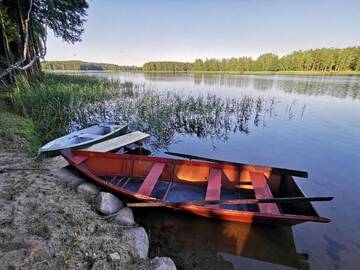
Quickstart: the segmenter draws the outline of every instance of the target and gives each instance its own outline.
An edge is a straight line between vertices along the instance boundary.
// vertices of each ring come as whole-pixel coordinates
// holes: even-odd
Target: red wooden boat
[[[331,222],[328,218],[320,217],[312,205],[311,200],[307,201],[304,195],[290,174],[296,171],[245,164],[237,165],[230,163],[216,163],[134,155],[77,151],[67,149],[62,151],[62,155],[74,168],[94,182],[113,192],[147,203],[159,203],[166,207],[194,214],[205,217],[229,221],[251,223],[259,223],[275,225],[293,225],[309,221],[318,222]],[[240,199],[240,203],[247,200],[251,203],[229,204],[223,204],[222,202]],[[263,198],[273,200],[273,202],[262,202]],[[216,203],[208,205],[208,200]],[[195,204],[200,201],[204,203]],[[280,200],[285,197],[285,201]]]

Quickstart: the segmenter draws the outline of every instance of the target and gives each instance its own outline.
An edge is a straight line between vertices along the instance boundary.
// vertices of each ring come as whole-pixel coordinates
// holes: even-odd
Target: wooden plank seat
[[[123,147],[143,140],[149,137],[150,135],[139,131],[135,131],[135,132],[130,133],[102,142],[98,143],[87,148],[86,151],[106,152],[113,151],[117,150]]]
[[[166,164],[164,163],[160,163],[156,162],[153,166],[150,171],[146,177],[144,181],[139,188],[140,189],[136,192],[138,193],[146,196],[150,196],[162,172]]]
[[[205,200],[220,200],[221,196],[221,181],[222,173],[221,169],[217,169],[213,168],[211,169],[210,169],[207,187],[206,193]],[[214,207],[216,208],[220,206],[218,205],[210,205],[207,207]]]
[[[254,190],[256,199],[271,198],[273,198],[273,196],[267,182],[265,175],[262,173],[254,172],[250,172],[250,176]],[[280,214],[280,211],[276,203],[259,203],[258,206],[261,213],[276,214]]]

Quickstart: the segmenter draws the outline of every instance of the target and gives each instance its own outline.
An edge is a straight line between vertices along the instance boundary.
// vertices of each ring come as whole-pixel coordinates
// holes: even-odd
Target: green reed
[[[202,139],[206,139],[226,141],[230,134],[240,132],[245,133],[249,133],[251,124],[255,126],[262,124],[265,115],[270,113],[274,104],[274,99],[242,95],[235,98],[224,98],[209,94],[205,95],[187,95],[181,92],[159,91],[155,91],[144,86],[135,85],[131,85],[126,89],[119,89],[117,98],[106,101],[90,103],[83,107],[79,107],[76,111],[72,124],[77,127],[84,127],[97,122],[108,121],[121,121],[129,123],[130,130],[140,130],[151,134],[151,145],[153,149],[166,148],[176,139],[176,135],[178,134],[195,136]]]
[[[11,96],[13,105],[17,113],[32,119],[43,142],[51,140],[73,130],[107,121],[129,123],[129,130],[139,130],[151,134],[150,145],[155,149],[166,148],[179,138],[177,135],[190,135],[206,140],[219,141],[226,141],[230,135],[239,132],[248,134],[253,127],[265,124],[265,117],[270,118],[277,113],[274,110],[277,103],[275,98],[256,97],[245,95],[239,95],[235,98],[226,98],[213,95],[203,95],[185,94],[181,92],[153,90],[147,86],[130,82],[122,82],[94,77],[78,75],[45,74],[38,82],[29,82],[23,78],[18,78],[15,89]]]
[[[87,76],[48,74],[44,74],[39,81],[33,82],[29,82],[26,78],[22,77],[17,78],[15,89],[11,95],[12,103],[16,112],[19,114],[32,119],[34,122],[43,142],[48,141],[56,137],[63,135],[68,129],[72,118],[74,110],[85,105],[85,104],[107,100],[117,95],[119,87],[119,82]]]

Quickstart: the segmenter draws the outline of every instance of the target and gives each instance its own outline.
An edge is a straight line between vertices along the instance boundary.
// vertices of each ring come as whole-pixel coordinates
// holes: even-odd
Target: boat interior
[[[304,195],[294,180],[292,176],[276,172],[272,172],[271,168],[261,169],[248,165],[239,167],[229,164],[222,164],[174,159],[130,155],[102,154],[97,153],[96,156],[89,152],[81,152],[82,160],[89,171],[106,183],[125,190],[145,196],[171,202],[180,202],[206,200],[251,199],[256,199],[286,197],[304,197]],[[282,203],[269,203],[226,205],[211,205],[206,206],[224,209],[257,212],[272,214],[288,214],[314,216],[318,215],[310,202]]]

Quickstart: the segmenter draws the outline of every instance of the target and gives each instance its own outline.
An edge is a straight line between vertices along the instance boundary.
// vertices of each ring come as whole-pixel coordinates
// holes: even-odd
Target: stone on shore
[[[108,255],[108,260],[111,262],[116,262],[121,260],[120,254],[117,252],[113,253]]]
[[[115,221],[121,225],[126,225],[130,226],[135,224],[135,222],[132,210],[129,208],[128,207],[124,207],[117,213],[114,219]]]
[[[14,219],[14,213],[15,209],[14,206],[9,204],[5,202],[0,201],[0,224],[1,226],[6,225],[12,223],[13,219]]]
[[[97,195],[99,193],[99,189],[96,185],[91,183],[86,182],[81,184],[77,187],[77,192],[82,194],[89,195]]]
[[[153,270],[176,270],[176,266],[172,259],[168,257],[156,257],[150,261],[150,269]]]
[[[119,211],[123,206],[123,204],[121,200],[112,194],[107,192],[100,192],[100,193],[97,199],[97,208],[99,212],[106,215],[110,215],[115,213]]]
[[[68,167],[62,167],[64,168],[53,169],[50,174],[58,177],[56,179],[71,186],[71,187],[75,188],[79,185],[85,182],[86,182],[85,179],[75,173]]]
[[[131,247],[129,251],[132,256],[138,258],[146,259],[148,255],[149,247],[149,241],[148,236],[144,228],[140,227],[136,228],[132,228],[125,231],[124,232],[122,236],[122,241],[128,243],[130,247]]]

